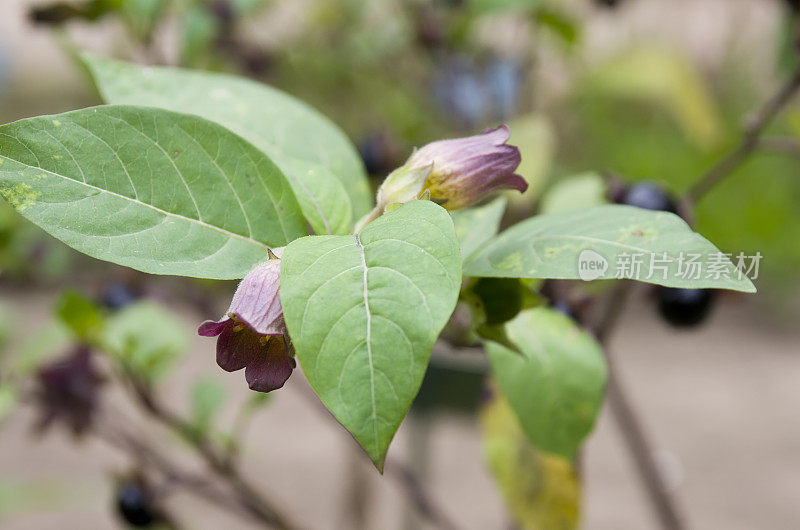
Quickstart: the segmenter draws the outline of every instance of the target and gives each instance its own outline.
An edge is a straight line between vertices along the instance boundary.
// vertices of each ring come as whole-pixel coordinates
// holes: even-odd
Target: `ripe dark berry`
[[[613,8],[617,6],[620,2],[622,0],[595,0],[595,4],[596,4],[603,7]]]
[[[152,496],[140,482],[125,482],[118,487],[117,494],[117,507],[119,514],[126,522],[135,527],[148,527],[154,524],[158,518],[155,510],[152,504]]]
[[[112,310],[119,310],[134,302],[139,298],[139,294],[125,284],[115,282],[106,284],[103,288],[99,298],[102,305]]]
[[[368,174],[373,175],[384,175],[393,169],[394,159],[392,146],[387,134],[380,132],[375,132],[369,134],[363,138],[358,147],[361,157]]]
[[[650,210],[671,212],[676,213],[677,209],[675,204],[667,192],[659,185],[649,182],[641,182],[633,185],[623,192],[622,196],[619,202],[623,204]]]
[[[659,287],[658,294],[658,307],[663,318],[672,325],[678,327],[692,327],[702,322],[708,315],[712,306],[714,296],[712,290],[704,289],[694,289]]]

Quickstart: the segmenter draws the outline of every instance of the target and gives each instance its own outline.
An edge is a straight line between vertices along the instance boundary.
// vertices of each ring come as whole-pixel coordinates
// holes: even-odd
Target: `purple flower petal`
[[[234,314],[236,318],[249,326],[259,334],[282,335],[285,330],[283,323],[283,314],[279,296],[280,276],[280,259],[271,259],[257,266],[242,280],[235,293],[226,315]]]
[[[260,355],[246,367],[245,376],[250,388],[255,391],[268,392],[282,387],[291,374],[295,365],[294,359],[288,353],[283,338],[269,338]]]
[[[214,337],[220,335],[223,331],[226,326],[230,321],[230,319],[226,317],[219,321],[207,320],[200,325],[198,329],[198,335],[206,337]]]
[[[231,372],[246,368],[245,376],[252,390],[267,392],[281,387],[292,373],[294,361],[285,345],[286,330],[279,295],[280,259],[272,259],[255,267],[239,284],[226,315],[218,321],[205,321],[198,328],[199,335],[210,337],[217,336],[217,364],[224,370]]]
[[[217,340],[216,355],[217,364],[225,371],[232,372],[242,369],[259,356],[261,348],[261,336],[245,325],[230,320],[224,324],[224,329]]]
[[[379,204],[376,210],[381,214],[388,204],[406,202],[416,199],[422,191],[429,190],[431,198],[450,210],[467,207],[483,199],[488,193],[500,189],[514,189],[524,192],[527,188],[527,184],[522,177],[514,173],[521,162],[521,156],[518,148],[505,144],[511,135],[507,126],[502,125],[494,129],[488,129],[475,136],[433,142],[414,152],[404,166],[388,177],[378,194]],[[419,173],[423,169],[429,169],[423,173]]]

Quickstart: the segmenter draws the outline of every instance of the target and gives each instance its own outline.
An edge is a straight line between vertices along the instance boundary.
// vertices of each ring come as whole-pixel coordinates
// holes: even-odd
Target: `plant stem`
[[[634,406],[621,381],[615,365],[611,359],[611,355],[607,352],[608,366],[608,375],[607,396],[608,404],[623,435],[640,476],[642,482],[659,520],[661,527],[667,530],[679,530],[687,528],[677,502],[667,485],[658,463],[655,459],[652,446]]]
[[[427,521],[436,527],[445,530],[455,530],[458,528],[435,502],[432,496],[415,474],[408,466],[398,461],[392,459],[388,459],[386,469],[388,474],[394,475],[405,490],[408,497],[416,508],[419,514],[424,517]]]
[[[780,88],[748,121],[745,127],[743,136],[738,146],[709,169],[688,191],[686,197],[694,204],[707,194],[711,189],[728,176],[746,160],[759,146],[761,136],[766,128],[778,114],[791,100],[800,89],[800,70],[797,70]]]
[[[281,510],[275,503],[265,497],[244,478],[235,462],[228,458],[205,436],[195,430],[190,424],[161,405],[150,390],[131,373],[126,374],[139,404],[153,418],[175,432],[191,445],[206,462],[212,471],[221,478],[238,494],[241,504],[253,515],[266,524],[282,530],[291,530],[299,528]]]
[[[613,358],[607,350],[608,338],[616,325],[630,293],[631,286],[622,282],[611,294],[601,320],[594,330],[599,342],[603,344],[608,364],[608,378],[607,395],[609,406],[636,464],[638,472],[659,519],[662,528],[669,530],[680,530],[685,528],[684,520],[674,498],[670,492],[654,458],[654,453],[640,417],[626,391]],[[685,194],[684,200],[691,204],[696,203],[737,168],[758,148],[776,148],[775,143],[761,137],[765,129],[800,90],[800,70],[797,70],[751,118],[745,126],[743,137],[736,148],[721,159],[704,174]],[[791,152],[797,152],[797,144],[793,144]],[[783,141],[780,148],[785,148],[787,144]]]
[[[653,449],[640,417],[621,380],[615,361],[608,348],[608,338],[616,326],[634,287],[632,283],[623,281],[610,294],[602,318],[594,330],[597,339],[604,346],[603,350],[607,360],[608,378],[606,395],[611,412],[617,423],[633,459],[645,490],[653,506],[661,527],[666,530],[680,530],[686,527],[685,523],[677,502],[670,491],[655,459]]]

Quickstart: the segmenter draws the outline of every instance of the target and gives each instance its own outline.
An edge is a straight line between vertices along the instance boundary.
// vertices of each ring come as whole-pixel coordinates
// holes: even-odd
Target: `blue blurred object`
[[[452,114],[454,118],[468,129],[473,129],[482,122],[486,116],[489,105],[486,88],[477,72],[475,64],[470,60],[464,57],[460,56],[446,59],[443,66],[438,69],[438,75],[434,87],[435,95],[438,105],[447,113]]]
[[[134,302],[140,298],[139,294],[133,289],[122,283],[113,282],[105,285],[100,294],[100,303],[104,306],[112,310],[119,310]]]
[[[634,184],[624,192],[624,194],[620,201],[623,204],[656,211],[664,211],[676,213],[677,209],[675,204],[665,189],[657,184],[650,182],[642,182]]]
[[[128,482],[120,485],[117,492],[117,509],[120,516],[132,527],[149,527],[155,524],[158,518],[152,507],[152,494],[146,490],[142,484],[135,482]]]
[[[486,71],[487,85],[492,97],[497,118],[502,121],[514,115],[519,101],[519,96],[521,81],[521,67],[515,62],[506,58],[495,58],[488,66]]]

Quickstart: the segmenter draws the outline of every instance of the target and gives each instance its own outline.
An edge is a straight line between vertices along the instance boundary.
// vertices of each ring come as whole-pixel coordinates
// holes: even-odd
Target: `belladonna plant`
[[[514,172],[520,162],[519,149],[505,144],[509,137],[508,126],[502,126],[471,137],[439,141],[427,145],[416,151],[402,167],[394,171],[379,190],[376,209],[361,221],[361,228],[385,211],[386,207],[418,199],[423,193],[442,202],[447,209],[462,208],[484,199],[487,194],[499,189],[515,189],[522,192],[528,187],[526,181]],[[257,266],[242,280],[224,317],[217,321],[205,321],[198,330],[201,336],[217,337],[217,363],[223,369],[231,372],[245,368],[245,376],[252,390],[268,392],[282,387],[295,366],[294,355],[286,328],[279,296],[280,276],[280,258],[274,253],[284,253],[282,248],[270,252],[271,259]]]
[[[200,325],[199,334],[217,338],[217,364],[228,372],[243,369],[250,388],[264,393],[281,387],[293,371],[295,355],[316,395],[382,472],[389,445],[421,387],[434,345],[459,305],[457,342],[482,346],[494,384],[496,402],[505,402],[512,429],[494,428],[502,417],[486,422],[501,447],[524,445],[574,479],[574,457],[594,424],[605,394],[606,366],[600,342],[571,319],[542,304],[537,288],[544,279],[605,279],[596,291],[633,280],[677,288],[755,291],[752,282],[712,244],[672,213],[593,201],[534,216],[498,233],[505,206],[503,199],[481,204],[493,191],[527,189],[517,170],[521,158],[504,125],[471,137],[433,142],[412,153],[405,164],[387,176],[374,201],[358,153],[339,129],[308,106],[265,86],[230,76],[159,67],[143,67],[86,56],[85,61],[107,104],[57,115],[31,118],[0,126],[0,196],[25,217],[65,243],[90,256],[153,274],[241,281],[223,317]],[[689,279],[681,274],[679,254],[715,255],[715,275]],[[656,275],[647,267],[618,268],[633,253],[660,260]],[[494,470],[518,469],[515,454],[492,453]],[[472,293],[480,278],[502,279],[481,284],[504,287]],[[216,458],[210,458],[223,477],[235,471]],[[91,400],[96,380],[90,375],[87,399]],[[82,429],[86,419],[74,416],[73,428]],[[275,510],[267,509],[262,520],[274,522]],[[510,292],[516,304],[508,303],[503,292]]]

